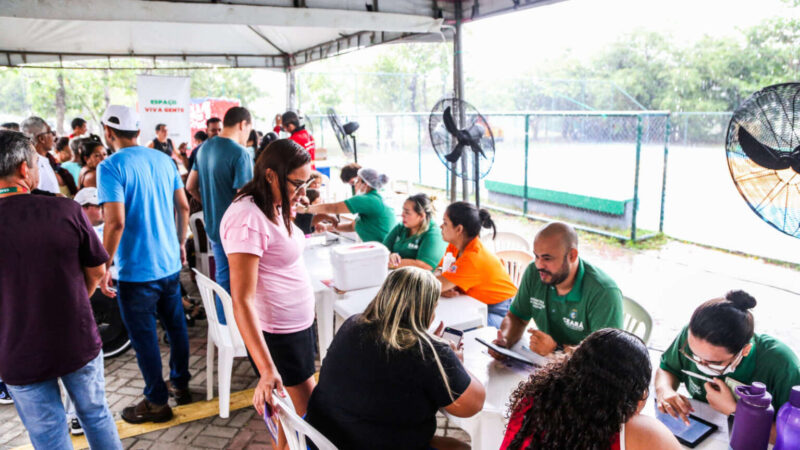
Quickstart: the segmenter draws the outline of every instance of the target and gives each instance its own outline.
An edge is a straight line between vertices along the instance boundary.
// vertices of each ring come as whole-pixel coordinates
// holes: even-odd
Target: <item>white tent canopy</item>
[[[112,69],[120,64],[117,60],[138,57],[152,59],[154,66],[160,61],[178,61],[240,67],[287,69],[363,47],[406,39],[438,39],[443,26],[455,21],[453,0],[184,0],[0,0],[0,65],[15,66],[103,58]],[[464,21],[519,9],[553,3],[558,0],[466,0],[462,2]]]

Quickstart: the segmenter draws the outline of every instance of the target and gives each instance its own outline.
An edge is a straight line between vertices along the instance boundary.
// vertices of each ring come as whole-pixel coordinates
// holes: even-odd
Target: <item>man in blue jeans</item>
[[[192,402],[188,386],[190,375],[188,367],[189,347],[179,282],[179,272],[185,259],[185,244],[189,207],[178,170],[170,157],[158,151],[136,144],[139,133],[139,116],[132,108],[112,104],[105,112],[102,119],[106,141],[117,151],[98,166],[98,198],[104,209],[105,224],[103,241],[106,249],[112,257],[116,256],[120,312],[145,381],[144,400],[123,410],[122,418],[129,423],[162,422],[173,418],[167,397],[174,396],[178,405]],[[163,324],[170,342],[170,383],[165,383],[162,376],[162,366],[157,331],[157,318]],[[101,283],[101,289],[106,296],[115,297],[109,271]]]
[[[215,265],[215,281],[230,294],[230,275],[227,257],[223,249],[219,232],[219,225],[225,212],[232,202],[238,190],[253,178],[253,162],[244,147],[252,129],[252,118],[248,110],[242,107],[232,107],[225,113],[220,134],[207,140],[198,151],[197,158],[187,181],[187,190],[195,199],[203,204],[203,213],[205,229],[213,252]],[[216,297],[217,315],[221,324],[226,324],[221,302]]]
[[[109,257],[78,204],[70,199],[29,194],[38,184],[38,156],[29,139],[17,132],[0,130],[0,267],[0,374],[15,401],[15,406],[35,448],[72,449],[58,379],[62,380],[91,447],[101,449],[122,449],[121,442],[105,396],[104,371],[102,345],[89,300],[89,293],[94,291],[105,271],[105,264]]]

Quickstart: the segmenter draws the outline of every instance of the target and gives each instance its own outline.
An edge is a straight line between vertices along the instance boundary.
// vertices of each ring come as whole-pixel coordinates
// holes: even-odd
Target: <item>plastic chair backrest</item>
[[[506,250],[520,250],[528,252],[531,252],[531,245],[526,238],[515,233],[511,232],[501,232],[499,230],[493,240],[492,237],[492,232],[484,233],[481,237],[482,242],[495,252]]]
[[[284,399],[273,392],[272,396],[274,402],[278,407],[278,414],[288,446],[290,450],[308,450],[307,438],[320,450],[337,450],[336,446],[329,441],[326,437],[307,422],[297,415],[291,402],[288,396]]]
[[[526,251],[518,250],[503,250],[497,252],[496,256],[500,259],[503,266],[511,278],[515,286],[519,287],[523,275],[529,264],[535,259],[534,255]]]
[[[210,251],[204,224],[204,219],[203,212],[199,211],[190,216],[189,225],[192,232],[196,251],[204,253],[209,253]]]
[[[241,336],[234,316],[231,297],[221,286],[201,273],[198,269],[193,269],[196,275],[196,280],[201,296],[208,321],[208,332],[211,337],[218,347],[239,348],[244,349],[245,345]],[[227,324],[225,325],[219,323],[215,301],[215,294],[218,296],[222,304]]]
[[[627,296],[623,296],[623,329],[638,336],[647,344],[648,344],[652,330],[653,321],[651,316],[647,310],[637,302]]]

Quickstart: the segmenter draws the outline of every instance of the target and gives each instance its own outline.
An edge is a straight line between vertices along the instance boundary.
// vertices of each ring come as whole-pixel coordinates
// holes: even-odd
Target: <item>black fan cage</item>
[[[758,164],[743,151],[740,139],[741,127],[762,145],[771,148],[778,157],[788,157],[800,144],[800,83],[787,83],[767,87],[757,92],[744,101],[734,113],[728,127],[726,139],[726,155],[731,175],[738,190],[749,206],[760,218],[782,232],[795,237],[800,237],[800,174],[791,167],[779,170],[770,169]]]

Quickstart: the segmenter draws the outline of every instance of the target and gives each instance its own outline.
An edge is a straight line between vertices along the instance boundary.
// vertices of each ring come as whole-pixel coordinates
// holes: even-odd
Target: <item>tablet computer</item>
[[[717,425],[693,415],[688,416],[690,424],[686,425],[682,419],[673,417],[669,414],[663,413],[656,408],[656,418],[668,428],[678,440],[682,444],[690,448],[694,448],[718,429]]]
[[[484,340],[476,336],[475,340],[486,346],[494,351],[514,360],[530,365],[536,366],[538,364],[521,354],[503,347],[498,346],[490,342]]]

